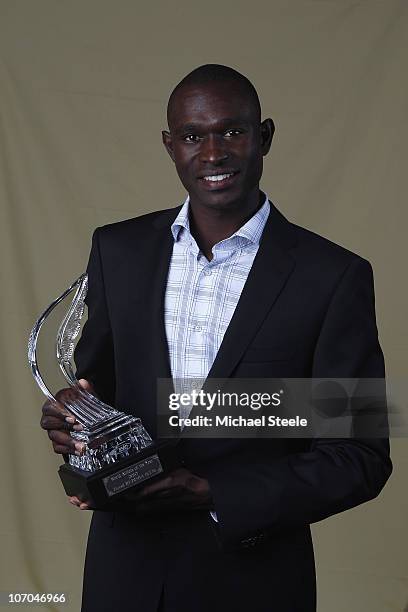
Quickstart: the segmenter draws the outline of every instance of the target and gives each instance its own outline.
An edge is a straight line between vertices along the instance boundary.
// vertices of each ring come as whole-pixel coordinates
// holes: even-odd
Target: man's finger
[[[173,484],[173,476],[169,475],[149,485],[146,485],[139,493],[139,497],[143,497],[171,489],[174,485]]]
[[[79,379],[79,381],[78,381],[82,388],[91,393],[94,395],[95,395],[95,391],[93,386],[91,382],[85,379]]]
[[[46,402],[42,408],[42,414],[45,416],[50,416],[59,418],[63,419],[67,416],[72,416],[72,414],[64,406],[64,405],[59,402]]]
[[[69,422],[67,419],[61,420],[60,418],[43,416],[40,421],[41,427],[46,430],[77,431],[81,431],[82,427],[75,419],[69,419]]]
[[[71,447],[69,447],[62,445],[54,443],[53,444],[53,449],[55,453],[60,454],[73,454],[73,451]]]
[[[79,394],[78,390],[74,387],[68,387],[70,388],[65,388],[58,391],[55,395],[56,400],[63,404],[70,401],[74,401],[78,398]]]
[[[82,510],[86,510],[91,509],[91,506],[86,502],[81,501],[78,497],[74,496],[70,496],[69,498],[69,502]]]
[[[73,417],[67,417],[62,421],[61,419],[54,417],[41,417],[40,424],[43,429],[48,430],[76,431],[82,431],[84,426]]]
[[[82,442],[76,441],[68,434],[64,432],[55,430],[50,430],[52,431],[48,431],[48,436],[52,442],[58,445],[63,446],[68,448],[70,454],[75,454],[78,456],[80,456],[85,448],[85,444]]]

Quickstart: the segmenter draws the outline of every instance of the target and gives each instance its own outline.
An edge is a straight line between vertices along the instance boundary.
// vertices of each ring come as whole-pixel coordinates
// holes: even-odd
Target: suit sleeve
[[[236,544],[251,536],[262,538],[284,528],[293,528],[310,524],[368,501],[379,494],[392,471],[388,439],[341,439],[313,439],[309,451],[290,454],[267,463],[264,456],[258,463],[247,462],[218,465],[209,479],[220,528],[220,534],[225,543]],[[349,265],[338,284],[327,310],[315,349],[312,376],[320,378],[384,378],[384,361],[378,338],[375,316],[373,278],[370,264],[359,257]]]
[[[86,301],[88,312],[88,318],[84,326],[81,337],[77,345],[74,356],[77,369],[76,378],[84,378],[92,382],[99,397],[110,405],[114,405],[115,387],[114,354],[111,328],[106,299],[104,282],[100,254],[99,242],[100,228],[94,231],[89,262],[87,267],[88,281],[88,290]]]

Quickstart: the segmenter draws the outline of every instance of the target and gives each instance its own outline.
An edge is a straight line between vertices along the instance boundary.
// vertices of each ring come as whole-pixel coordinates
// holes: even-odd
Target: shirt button
[[[195,326],[195,331],[197,332],[201,332],[202,330],[202,326],[198,325]]]
[[[207,269],[205,272],[206,275],[210,276],[212,274],[212,270],[211,269]]]

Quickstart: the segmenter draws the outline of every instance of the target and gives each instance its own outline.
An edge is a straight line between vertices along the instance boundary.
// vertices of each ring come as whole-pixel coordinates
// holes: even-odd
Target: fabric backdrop
[[[0,591],[65,592],[70,603],[49,610],[78,611],[89,513],[79,511],[68,504],[55,471],[61,462],[38,425],[43,400],[26,365],[26,335],[40,311],[86,268],[92,230],[99,225],[180,204],[185,194],[160,140],[168,94],[181,77],[201,63],[214,62],[234,66],[252,79],[260,94],[264,118],[271,115],[277,126],[271,154],[266,160],[262,186],[286,216],[371,260],[375,275],[378,324],[389,378],[406,376],[408,290],[406,286],[406,205],[408,84],[407,79],[408,3],[404,0],[267,0],[204,3],[89,0],[58,2],[54,0],[0,0],[0,152],[1,370],[1,490]],[[407,494],[407,439],[391,441],[395,472],[379,499],[313,526],[316,555],[320,612],[401,612],[408,603]]]

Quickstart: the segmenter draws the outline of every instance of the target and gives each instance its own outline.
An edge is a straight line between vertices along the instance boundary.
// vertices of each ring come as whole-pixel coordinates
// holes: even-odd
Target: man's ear
[[[268,118],[262,122],[260,126],[261,132],[261,148],[263,156],[267,155],[270,149],[273,137],[275,130],[275,126],[273,120],[270,118]]]
[[[174,162],[174,156],[173,152],[172,139],[171,135],[169,131],[163,130],[162,133],[162,141],[167,151],[173,162]]]

